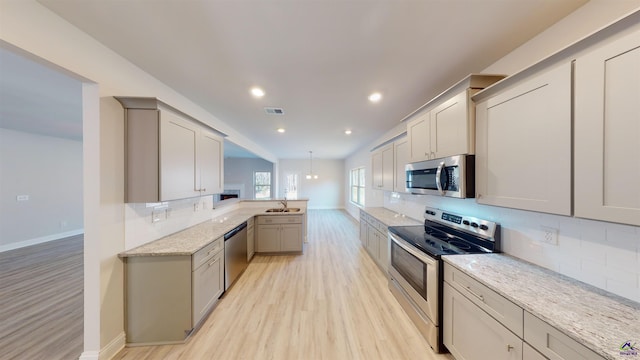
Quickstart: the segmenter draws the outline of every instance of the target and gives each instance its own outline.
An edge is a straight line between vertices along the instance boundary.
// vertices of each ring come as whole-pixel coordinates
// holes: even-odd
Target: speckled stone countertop
[[[444,261],[452,265],[554,327],[606,359],[629,359],[630,356],[620,355],[619,346],[626,341],[640,343],[640,303],[629,300],[549,270],[504,254],[482,254],[480,255],[461,255],[443,256]]]
[[[365,212],[379,221],[388,226],[422,225],[422,222],[399,213],[393,211],[383,207],[366,207],[360,210]]]
[[[292,215],[305,215],[306,209],[302,208],[300,212],[282,213],[268,213],[264,212],[270,207],[250,207],[234,210],[183,230],[124,252],[117,255],[121,258],[140,256],[159,256],[182,255],[191,255],[196,252],[250,218],[257,215],[277,216]]]

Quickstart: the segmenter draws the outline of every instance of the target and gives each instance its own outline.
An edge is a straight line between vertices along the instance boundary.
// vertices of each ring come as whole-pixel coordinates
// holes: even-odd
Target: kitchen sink
[[[298,212],[302,209],[298,208],[270,208],[272,209],[267,209],[266,212]]]

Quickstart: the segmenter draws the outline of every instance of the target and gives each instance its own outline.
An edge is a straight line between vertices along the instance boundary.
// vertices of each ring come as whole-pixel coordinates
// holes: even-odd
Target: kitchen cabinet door
[[[372,185],[374,189],[393,191],[394,174],[395,170],[394,165],[393,144],[388,144],[372,153],[371,157],[372,169],[372,176],[373,180]]]
[[[637,31],[601,46],[576,59],[575,66],[575,183],[574,190],[575,216],[640,226],[640,153],[640,31]]]
[[[457,360],[518,360],[522,359],[522,340],[512,333],[498,322],[445,282],[443,289],[443,341],[445,345]]]
[[[202,130],[201,135],[198,139],[199,142],[197,155],[198,161],[198,171],[200,178],[200,195],[205,195],[218,194],[223,192],[223,184],[224,180],[223,171],[223,139],[211,131]]]
[[[205,316],[216,302],[224,290],[224,251],[220,251],[197,269],[193,273],[193,300],[192,322],[194,326]]]
[[[378,231],[370,223],[367,232],[367,241],[366,248],[370,255],[376,262],[379,257],[378,242],[379,244],[378,237]]]
[[[473,122],[468,115],[469,107],[468,91],[466,90],[446,101],[432,110],[430,118],[430,148],[431,158],[434,159],[463,154],[474,154],[474,141],[470,134],[473,134]]]
[[[192,197],[200,195],[200,179],[197,175],[198,169],[197,165],[196,152],[197,139],[199,135],[199,130],[197,126],[189,121],[183,119],[171,112],[167,111],[163,111],[160,115],[161,119],[160,132],[160,200],[162,201]]]
[[[405,138],[394,142],[394,158],[395,156],[394,164],[395,168],[394,181],[394,192],[406,192],[406,176],[405,167],[408,162],[409,164],[409,153],[408,149],[409,145],[407,138]]]
[[[280,251],[280,225],[259,225],[257,232],[257,252],[276,252]]]
[[[389,257],[389,245],[388,238],[386,234],[378,231],[378,237],[377,235],[378,245],[378,264],[383,270],[386,276],[388,271]]]
[[[430,145],[431,133],[430,120],[430,112],[425,112],[407,123],[407,136],[409,144],[409,162],[416,162],[429,160],[431,154]]]
[[[360,226],[359,237],[362,244],[362,245],[366,247],[367,236],[368,224],[366,221],[366,215],[364,215],[361,211],[360,222]]]
[[[476,106],[476,196],[477,203],[564,215],[571,215],[572,185],[571,172],[572,160],[571,87],[571,63],[567,62],[552,67],[479,102]]]
[[[255,219],[251,218],[247,220],[247,262],[249,262],[253,257],[255,253],[255,233],[254,220]]]
[[[292,224],[290,225],[281,225],[280,233],[281,237],[281,246],[280,250],[284,252],[302,252],[302,226],[299,224]]]

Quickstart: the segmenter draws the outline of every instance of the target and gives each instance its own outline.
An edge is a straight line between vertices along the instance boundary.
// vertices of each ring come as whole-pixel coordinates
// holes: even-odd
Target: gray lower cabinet
[[[446,282],[443,288],[443,312],[444,316],[443,331],[443,339],[445,345],[457,360],[479,360],[484,359],[509,360],[522,359],[522,351],[523,341],[496,320],[483,311],[471,301]]]
[[[224,290],[224,239],[219,238],[192,255],[150,256],[134,256],[125,258],[125,324],[127,343],[136,345],[182,343],[198,325],[213,307]]]
[[[252,217],[247,220],[247,261],[249,262],[253,257],[255,253],[255,228],[254,224],[255,222],[253,217]]]
[[[603,360],[603,358],[541,319],[526,311],[503,296],[487,287],[449,264],[444,264],[443,309],[443,342],[456,360],[483,360],[487,359],[530,360]]]
[[[389,244],[387,234],[387,225],[374,218],[361,210],[360,221],[360,239],[364,247],[375,262],[385,273],[388,271],[389,253]]]
[[[256,245],[256,251],[260,253],[299,252],[303,252],[303,215],[272,215],[268,216],[257,216]]]

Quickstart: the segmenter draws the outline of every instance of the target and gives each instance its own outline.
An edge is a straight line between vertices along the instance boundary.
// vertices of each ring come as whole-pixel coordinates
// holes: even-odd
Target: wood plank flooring
[[[0,253],[0,360],[27,359],[32,360],[77,359],[83,351],[83,235]]]
[[[435,355],[388,290],[387,279],[365,252],[358,239],[358,225],[346,212],[338,210],[313,210],[308,213],[309,242],[306,246],[304,256],[257,256],[237,282],[222,299],[198,332],[185,344],[150,347],[127,347],[114,358],[119,360],[164,359],[363,359],[415,359],[434,360],[453,359],[447,355]]]

